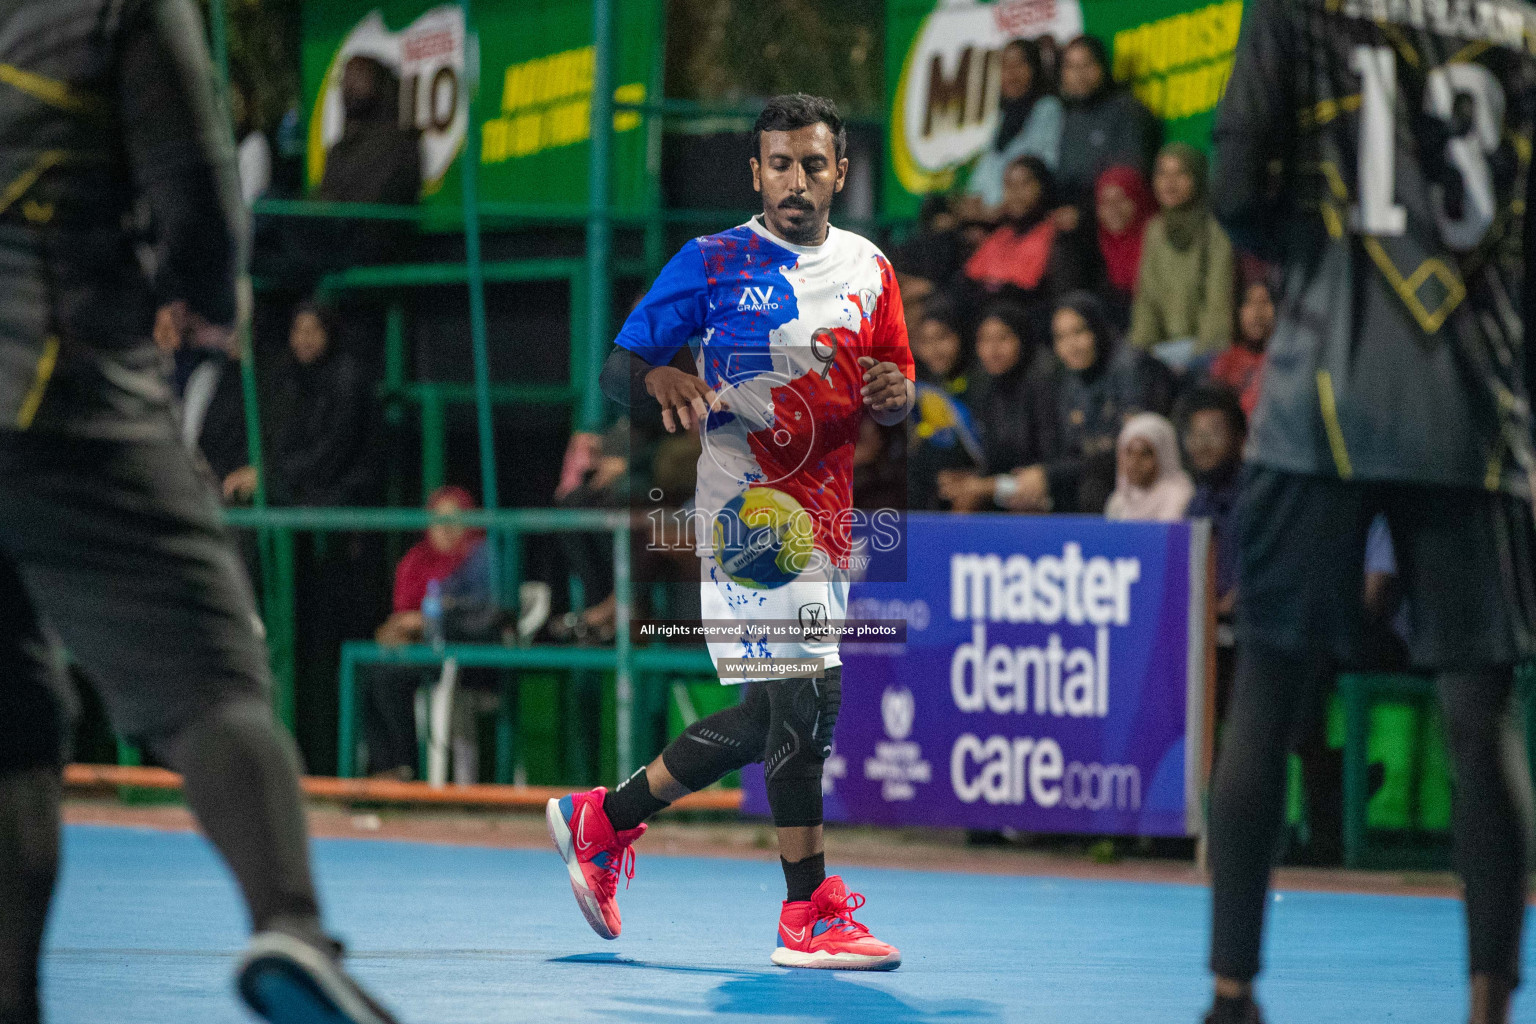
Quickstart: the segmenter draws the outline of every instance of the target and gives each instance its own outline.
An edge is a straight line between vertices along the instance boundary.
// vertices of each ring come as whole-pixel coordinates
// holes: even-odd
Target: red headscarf
[[[1117,186],[1131,199],[1136,211],[1126,229],[1118,234],[1111,233],[1100,223],[1098,227],[1098,244],[1105,263],[1109,281],[1120,291],[1131,292],[1136,286],[1146,225],[1156,211],[1156,203],[1144,179],[1136,169],[1123,165],[1115,165],[1102,172],[1095,185],[1095,198],[1096,204],[1106,186]]]
[[[419,610],[430,580],[445,580],[454,574],[484,539],[484,530],[472,529],[466,531],[459,543],[450,552],[439,551],[426,536],[410,548],[397,566],[393,599],[394,611],[412,611]],[[462,487],[447,485],[437,489],[427,498],[426,507],[430,509],[445,499],[451,499],[463,510],[475,509],[477,505],[472,496]]]

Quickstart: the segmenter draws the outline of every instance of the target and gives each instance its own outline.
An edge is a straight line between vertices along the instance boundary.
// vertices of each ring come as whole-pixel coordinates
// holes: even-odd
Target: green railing
[[[232,527],[264,531],[279,539],[275,549],[286,554],[274,567],[280,577],[275,583],[287,594],[293,593],[293,534],[368,531],[394,532],[423,530],[435,522],[449,522],[485,529],[498,559],[493,562],[493,581],[509,608],[508,596],[516,594],[521,580],[521,541],[524,535],[569,532],[608,532],[612,535],[615,606],[615,641],[610,654],[570,654],[571,664],[596,657],[606,665],[610,656],[615,674],[616,750],[620,778],[633,771],[634,650],[629,636],[633,604],[633,587],[630,570],[631,515],[626,511],[527,508],[471,511],[449,517],[436,516],[423,509],[385,508],[268,508],[262,509],[228,509],[224,521]],[[286,640],[272,643],[276,691],[275,704],[285,721],[292,725],[294,664],[292,603],[277,610],[267,609],[269,634],[280,631]]]

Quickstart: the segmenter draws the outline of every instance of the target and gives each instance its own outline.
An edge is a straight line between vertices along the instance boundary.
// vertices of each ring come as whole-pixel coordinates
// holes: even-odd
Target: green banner
[[[887,77],[890,113],[885,198],[886,213],[914,217],[924,194],[948,189],[962,179],[968,165],[991,140],[996,129],[999,54],[1009,38],[1050,36],[1062,44],[1084,31],[1103,40],[1110,49],[1114,78],[1128,84],[1166,124],[1166,137],[1208,147],[1212,117],[1229,75],[1242,14],[1242,0],[925,0],[887,0]]]
[[[322,178],[327,150],[341,134],[344,118],[340,93],[343,70],[352,56],[374,57],[398,75],[400,117],[422,131],[423,203],[456,210],[460,203],[458,161],[469,125],[468,73],[478,50],[479,78],[476,117],[481,146],[480,192],[484,200],[581,206],[586,202],[591,92],[594,63],[591,0],[482,0],[474,5],[476,38],[467,38],[461,8],[455,3],[433,5],[423,0],[328,0],[303,5],[303,92],[309,118],[306,177],[312,188]],[[614,98],[619,102],[638,103],[658,96],[662,64],[658,50],[662,0],[625,0],[614,5],[618,24]],[[621,212],[641,212],[649,202],[648,155],[653,152],[646,120],[637,111],[619,111],[614,117],[612,198]]]

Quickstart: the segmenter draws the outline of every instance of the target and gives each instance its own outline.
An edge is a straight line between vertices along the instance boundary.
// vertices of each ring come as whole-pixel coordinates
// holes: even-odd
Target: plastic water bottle
[[[421,605],[424,639],[438,652],[443,652],[445,645],[445,638],[443,626],[443,605],[440,580],[433,579],[428,582],[426,593]]]

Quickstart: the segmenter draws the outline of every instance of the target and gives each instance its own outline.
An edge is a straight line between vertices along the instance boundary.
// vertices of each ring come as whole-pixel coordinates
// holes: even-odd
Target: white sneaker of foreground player
[[[861,894],[848,892],[840,876],[829,876],[814,892],[810,901],[783,902],[777,935],[778,945],[771,957],[772,964],[784,967],[854,970],[891,970],[900,966],[901,954],[896,948],[874,937],[864,925],[854,920],[851,914],[866,902]]]
[[[593,790],[548,800],[546,811],[547,826],[557,851],[566,863],[572,889],[580,908],[594,931],[604,939],[616,939],[620,933],[622,924],[616,901],[617,880],[622,872],[628,881],[634,874],[633,842],[648,828],[643,823],[634,829],[616,832],[602,808],[607,789],[598,787]]]

